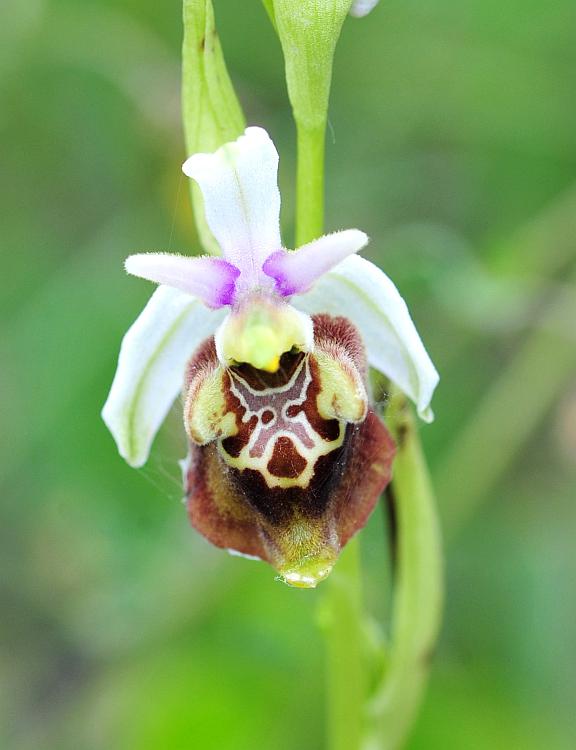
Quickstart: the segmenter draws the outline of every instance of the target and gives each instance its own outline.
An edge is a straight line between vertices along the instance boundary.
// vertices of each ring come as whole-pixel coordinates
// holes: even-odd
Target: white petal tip
[[[333,232],[323,236],[343,243],[345,243],[353,252],[357,252],[367,245],[371,238],[363,231],[356,228],[351,228]]]
[[[243,134],[239,136],[236,140],[222,145],[212,153],[206,153],[200,152],[192,155],[186,159],[182,166],[182,170],[185,175],[193,179],[201,178],[207,169],[212,170],[214,163],[213,158],[232,148],[235,151],[242,151],[247,146],[249,147],[256,144],[263,145],[269,148],[271,144],[275,153],[276,151],[275,147],[269,135],[265,129],[257,126],[251,126],[246,128]]]
[[[183,173],[190,178],[195,179],[197,174],[198,169],[201,168],[204,161],[208,155],[203,153],[199,153],[191,156],[183,163],[182,168]]]
[[[137,276],[141,278],[148,278],[147,273],[149,273],[150,267],[150,259],[148,256],[154,254],[145,254],[141,253],[139,254],[135,254],[127,257],[124,262],[124,270],[130,275]]]
[[[364,232],[360,230],[356,229],[348,230],[354,233],[354,240],[358,245],[358,249],[362,249],[364,247],[369,243],[370,239],[368,235]]]
[[[355,0],[352,5],[350,12],[351,16],[360,18],[365,16],[372,11],[374,7],[378,4],[379,0]]]
[[[240,557],[248,560],[259,561],[262,559],[257,556],[244,553],[238,551],[232,548],[227,548],[227,552],[232,556],[236,557]]]
[[[147,460],[148,456],[144,457],[145,458],[140,457],[136,457],[124,455],[121,452],[120,454],[131,468],[137,469],[142,468],[145,464]]]
[[[117,447],[119,454],[131,468],[140,468],[146,463],[150,451],[134,450],[134,446],[130,446],[128,440],[123,432],[124,420],[123,415],[114,410],[114,406],[109,398],[106,402],[101,412],[101,417],[113,437]]]
[[[429,423],[433,422],[435,417],[434,413],[429,405],[424,409],[418,411],[419,416],[424,422]]]

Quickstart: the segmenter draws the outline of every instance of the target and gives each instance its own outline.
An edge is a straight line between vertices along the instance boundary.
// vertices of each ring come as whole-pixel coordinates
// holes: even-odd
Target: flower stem
[[[362,641],[363,607],[362,602],[360,549],[357,537],[349,542],[330,577],[328,598],[323,602],[326,609],[327,646],[328,746],[331,750],[355,750],[361,747],[363,732],[363,716],[366,693],[366,677],[362,655]]]
[[[360,548],[357,537],[349,542],[329,579],[322,610],[326,633],[327,685],[327,729],[329,750],[360,750],[367,747],[391,750],[400,748],[411,727],[423,693],[439,625],[442,599],[442,572],[439,531],[433,494],[413,415],[403,395],[398,393],[393,396],[389,409],[389,426],[398,446],[392,489],[397,502],[398,554],[390,644],[386,653],[386,670],[370,696],[368,692],[368,675],[371,670],[366,655],[365,638],[367,619],[363,604]],[[296,246],[301,245],[321,235],[323,230],[324,152],[325,127],[310,129],[297,122],[298,146],[297,179]]]
[[[443,594],[440,533],[433,491],[425,458],[422,451],[413,414],[403,394],[394,393],[388,408],[388,425],[397,443],[397,454],[394,462],[392,491],[396,514],[398,534],[393,606],[390,640],[387,648],[385,672],[368,705],[367,746],[387,750],[396,750],[402,746],[414,721],[426,683],[440,622]]]
[[[296,243],[297,247],[318,237],[323,233],[324,211],[324,163],[325,141],[325,124],[313,128],[297,122],[297,182],[296,205]]]

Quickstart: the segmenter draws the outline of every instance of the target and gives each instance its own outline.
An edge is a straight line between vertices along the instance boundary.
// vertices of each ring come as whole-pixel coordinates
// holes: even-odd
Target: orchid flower
[[[183,164],[183,172],[197,182],[203,195],[207,222],[223,254],[219,257],[188,257],[163,253],[136,254],[126,259],[127,272],[161,284],[122,341],[117,372],[102,414],[124,458],[135,468],[144,464],[157,431],[180,391],[184,400],[184,421],[191,447],[184,474],[188,509],[192,524],[216,546],[270,562],[288,584],[310,587],[327,576],[344,544],[365,523],[390,475],[395,446],[382,422],[370,407],[366,377],[368,364],[379,370],[413,400],[422,419],[431,420],[430,401],[439,378],[396,287],[378,267],[357,255],[369,238],[356,228],[328,234],[293,251],[284,249],[279,232],[280,197],[277,185],[278,154],[267,132],[252,126],[235,141],[210,154],[194,154]]]

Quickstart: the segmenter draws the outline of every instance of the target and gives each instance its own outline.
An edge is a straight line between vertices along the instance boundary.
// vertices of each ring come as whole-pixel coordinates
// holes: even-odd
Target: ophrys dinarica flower
[[[185,257],[161,252],[129,256],[126,271],[161,284],[122,342],[118,368],[103,414],[123,457],[134,467],[146,462],[153,438],[179,392],[184,394],[184,423],[191,445],[185,473],[188,509],[193,525],[217,546],[269,561],[290,585],[313,586],[328,575],[343,545],[366,521],[390,475],[395,445],[370,406],[366,380],[368,364],[381,371],[414,401],[422,418],[431,419],[430,400],[439,378],[396,287],[378,267],[355,254],[369,241],[362,231],[350,229],[323,236],[292,252],[282,248],[279,223],[280,199],[277,183],[278,154],[266,131],[251,126],[241,137],[210,154],[195,154],[184,163],[184,172],[198,182],[203,196],[207,222],[222,251],[222,257]]]

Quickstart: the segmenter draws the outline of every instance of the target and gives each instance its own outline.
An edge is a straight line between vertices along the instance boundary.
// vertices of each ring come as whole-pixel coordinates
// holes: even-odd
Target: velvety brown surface
[[[269,433],[285,423],[278,417],[282,407],[282,397],[293,388],[281,391],[302,362],[303,355],[287,353],[283,358],[283,371],[274,374],[257,372],[245,364],[223,378],[227,406],[236,416],[238,435],[203,446],[191,445],[190,462],[187,477],[188,510],[192,524],[213,543],[218,546],[261,557],[278,566],[291,552],[286,546],[292,528],[302,524],[314,529],[316,544],[319,534],[325,536],[325,543],[340,548],[364,525],[380,494],[390,479],[395,446],[381,420],[370,410],[363,423],[342,425],[345,431],[342,444],[316,459],[308,486],[269,486],[262,472],[249,468],[239,469],[228,465],[225,456],[237,457],[248,442],[259,419]],[[346,319],[322,315],[313,319],[319,346],[339,356],[345,351],[356,368],[364,375],[366,368],[363,346],[355,329]],[[293,419],[303,410],[319,441],[333,442],[340,435],[341,423],[336,419],[326,420],[320,416],[316,404],[321,385],[317,363],[313,354],[307,354],[310,377],[303,403],[290,406],[285,412]],[[266,468],[273,476],[290,479],[299,477],[308,465],[292,439],[283,434],[274,437],[274,450]],[[263,398],[271,407],[260,410],[260,417],[253,416],[243,422],[247,409],[229,386],[233,376],[250,385],[260,396],[246,394],[243,398],[256,400],[250,407],[256,409]],[[215,349],[209,344],[203,344],[190,364],[188,372],[215,365]],[[257,442],[250,450],[259,451]]]

